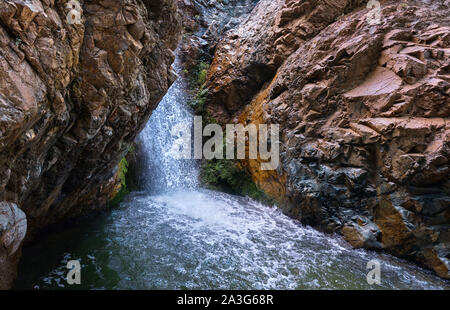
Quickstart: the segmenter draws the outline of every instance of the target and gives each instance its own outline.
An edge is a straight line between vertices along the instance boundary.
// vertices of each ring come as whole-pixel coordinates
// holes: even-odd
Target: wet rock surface
[[[27,230],[27,223],[25,215],[14,203],[0,202],[0,290],[10,288],[12,285],[16,276],[17,265],[19,261],[21,252],[21,246]]]
[[[68,24],[67,15],[71,12],[70,1],[36,0],[30,1],[6,0],[0,2],[0,200],[16,204],[27,215],[29,240],[41,229],[56,222],[101,208],[116,194],[120,183],[116,174],[118,162],[127,152],[135,137],[144,126],[150,115],[176,77],[171,68],[182,22],[177,14],[177,3],[173,0],[144,1],[138,0],[83,0],[77,10],[80,14],[79,23]]]
[[[353,246],[384,250],[397,256],[413,260],[434,270],[442,277],[450,279],[450,185],[449,181],[450,139],[450,27],[450,9],[448,1],[408,1],[402,2],[382,1],[379,24],[369,22],[370,11],[364,1],[318,1],[262,0],[239,26],[228,32],[217,48],[206,82],[208,111],[222,124],[231,122],[280,124],[281,134],[280,141],[282,163],[277,171],[260,171],[259,160],[249,160],[244,163],[258,185],[281,202],[288,214],[325,231],[341,233]]]
[[[184,30],[184,35],[179,47],[179,56],[184,67],[188,70],[195,66],[200,59],[210,61],[219,41],[222,39],[226,32],[238,26],[242,21],[246,19],[259,0],[229,0],[221,1],[199,0],[178,0],[178,5]]]

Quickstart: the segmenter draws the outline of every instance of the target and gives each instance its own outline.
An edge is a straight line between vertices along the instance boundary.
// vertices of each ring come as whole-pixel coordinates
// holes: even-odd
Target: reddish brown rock
[[[175,78],[171,65],[181,29],[175,0],[142,1],[135,0],[81,1],[81,23],[68,24],[66,16],[69,12],[66,0],[60,1],[36,0],[31,1],[5,0],[0,2],[0,200],[14,203],[25,212],[28,222],[28,239],[32,238],[41,228],[65,219],[104,207],[117,189],[116,169],[119,161],[127,152],[131,144]]]
[[[381,233],[377,225],[373,224],[369,220],[363,221],[359,217],[356,222],[343,227],[341,232],[345,240],[349,242],[353,247],[357,248],[378,249],[382,249],[383,245],[380,241]]]
[[[449,278],[450,206],[449,162],[450,158],[450,71],[450,8],[447,1],[408,1],[406,5],[391,1],[382,1],[380,23],[372,26],[367,19],[368,10],[364,1],[263,1],[256,7],[250,17],[234,30],[230,31],[219,45],[208,76],[208,111],[222,123],[238,120],[242,123],[279,123],[281,134],[281,167],[269,176],[250,160],[246,162],[255,182],[285,204],[285,211],[307,223],[327,231],[338,231],[356,247],[383,248],[392,254],[414,260],[435,270],[440,276]]]

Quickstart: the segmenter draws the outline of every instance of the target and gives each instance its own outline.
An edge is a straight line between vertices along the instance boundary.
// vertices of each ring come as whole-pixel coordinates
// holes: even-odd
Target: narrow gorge
[[[0,289],[450,289],[450,26],[450,1],[276,0],[0,0]],[[240,159],[176,159],[173,150],[182,128],[194,131],[194,116],[201,116],[205,126],[278,124],[280,131],[279,141],[269,140],[269,147],[279,146],[280,163],[276,169],[263,171],[261,164],[268,158]],[[66,280],[68,261],[81,262],[81,285],[69,285]],[[374,285],[366,280],[368,263],[375,261],[382,265],[382,281]],[[249,151],[251,139],[247,138],[246,155]]]

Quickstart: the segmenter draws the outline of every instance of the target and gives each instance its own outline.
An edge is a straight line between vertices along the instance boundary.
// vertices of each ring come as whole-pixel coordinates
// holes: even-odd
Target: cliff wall
[[[261,171],[259,160],[247,160],[243,164],[259,187],[278,200],[288,214],[327,232],[338,232],[354,246],[387,251],[397,256],[407,258],[433,269],[442,277],[450,278],[450,183],[449,179],[450,143],[450,9],[448,1],[381,1],[379,13],[367,7],[367,1],[335,0],[262,0],[244,22],[226,34],[218,46],[205,84],[207,109],[221,124],[239,122],[245,124],[273,123],[280,124],[281,165],[277,171]]]
[[[0,288],[9,287],[14,276],[14,267],[26,227],[28,238],[32,238],[40,229],[65,219],[102,208],[118,191],[120,184],[117,174],[118,164],[176,77],[171,68],[181,26],[176,0],[92,0],[74,1],[34,0],[30,1],[2,0],[0,4],[0,206],[0,265],[9,267],[0,269]],[[25,221],[22,211],[27,215]]]

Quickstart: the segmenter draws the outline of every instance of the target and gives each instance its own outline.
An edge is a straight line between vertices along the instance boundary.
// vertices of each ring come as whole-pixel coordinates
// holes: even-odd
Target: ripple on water
[[[42,269],[27,277],[21,276],[18,287],[60,288],[65,287],[65,263],[68,259],[81,258],[83,266],[83,288],[100,289],[106,288],[127,289],[288,289],[449,289],[448,283],[427,271],[411,264],[387,255],[352,249],[341,238],[323,234],[309,227],[304,226],[282,214],[278,209],[264,206],[249,199],[205,190],[150,196],[140,193],[134,193],[118,208],[106,214],[100,219],[62,235],[60,240],[54,236],[49,241],[55,249],[48,253],[47,261],[52,262]],[[380,260],[382,271],[382,285],[368,286],[366,279],[366,263],[374,259]],[[30,265],[29,252],[21,266]],[[65,244],[55,247],[55,242]]]

